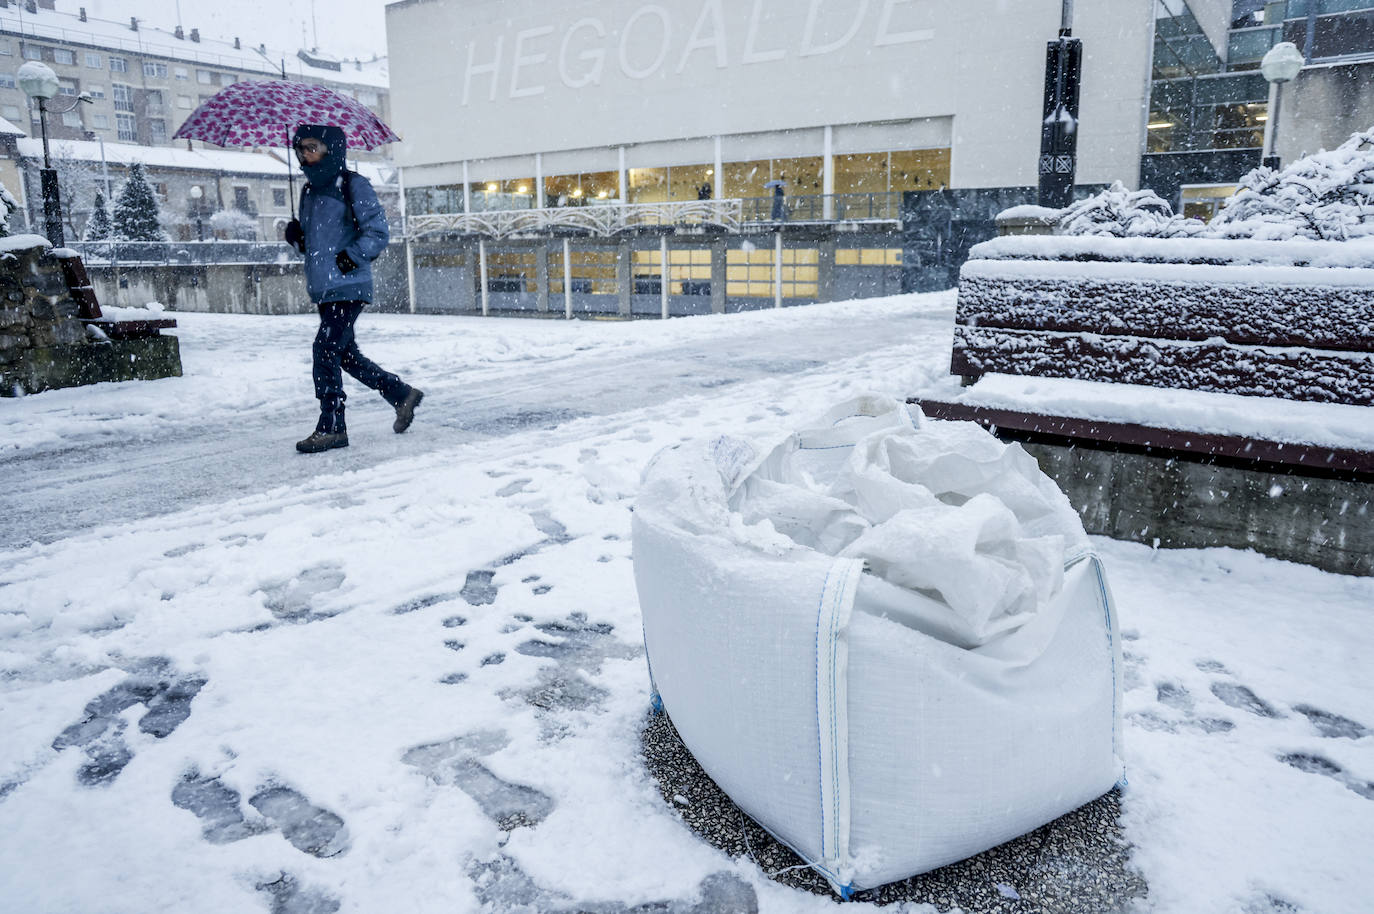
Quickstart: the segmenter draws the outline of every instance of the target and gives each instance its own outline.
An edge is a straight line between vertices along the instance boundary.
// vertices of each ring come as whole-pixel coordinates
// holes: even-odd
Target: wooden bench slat
[[[163,318],[159,319],[114,321],[107,319],[84,322],[97,327],[111,339],[141,339],[160,335],[160,330],[174,328],[178,325],[175,319]]]
[[[1294,400],[1374,406],[1374,359],[1366,354],[1351,354],[1315,349],[1272,349],[1203,343],[1181,343],[1136,336],[1083,335],[956,325],[951,365],[952,373],[971,377],[989,373],[1087,379],[1156,387],[1211,391]]]
[[[1186,282],[1118,281],[1086,279],[1072,283],[1051,279],[965,275],[960,278],[958,323],[977,327],[1141,336],[1188,341],[1218,338],[1240,345],[1296,346],[1358,352],[1374,352],[1374,298],[1366,287],[1344,286],[1274,287],[1250,283],[1204,285]]]
[[[1094,446],[1172,456],[1186,460],[1223,461],[1252,468],[1291,472],[1296,466],[1318,474],[1374,482],[1374,451],[1289,443],[1231,435],[1185,431],[1173,428],[1027,412],[915,397],[907,401],[918,406],[928,418],[976,422],[1004,437],[1090,443]]]
[[[64,281],[72,297],[78,303],[78,317],[83,320],[97,320],[102,318],[102,312],[82,259],[78,254],[73,256],[57,258],[63,275]]]

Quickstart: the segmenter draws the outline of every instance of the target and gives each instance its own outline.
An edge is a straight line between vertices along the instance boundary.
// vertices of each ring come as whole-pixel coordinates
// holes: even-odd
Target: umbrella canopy
[[[195,139],[222,146],[289,146],[293,130],[301,123],[340,127],[351,146],[368,149],[400,139],[372,111],[354,99],[319,85],[279,81],[242,81],[225,88],[199,106],[174,134],[174,138]]]
[[[200,105],[174,134],[174,139],[196,139],[222,146],[290,146],[293,132],[301,123],[342,128],[350,146],[371,149],[400,139],[372,111],[354,99],[319,85],[275,81],[242,81],[225,88]],[[289,154],[287,160],[292,215],[295,219],[295,191]]]

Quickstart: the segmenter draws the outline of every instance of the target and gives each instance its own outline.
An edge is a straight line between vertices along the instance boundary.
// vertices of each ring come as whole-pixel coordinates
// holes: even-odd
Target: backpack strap
[[[351,183],[352,179],[357,173],[350,169],[345,168],[342,172],[341,183],[342,195],[356,232],[361,234],[361,225],[354,210]]]

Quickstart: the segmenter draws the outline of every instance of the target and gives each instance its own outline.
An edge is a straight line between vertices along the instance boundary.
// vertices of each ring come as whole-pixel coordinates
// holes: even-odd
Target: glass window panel
[[[690,201],[700,199],[704,184],[709,195],[712,167],[706,163],[699,165],[673,166],[668,169],[669,175],[668,197],[674,201]]]
[[[950,173],[950,151],[946,149],[895,151],[890,153],[890,191],[927,190],[948,186]]]
[[[879,193],[888,191],[888,154],[884,152],[876,153],[848,154],[835,157],[835,179],[834,188],[836,194],[855,193]]]
[[[764,185],[771,177],[771,164],[769,160],[748,161],[723,163],[722,168],[724,173],[720,196],[724,198],[743,198],[767,196],[770,192]]]
[[[668,170],[664,168],[635,168],[629,170],[628,181],[628,202],[632,204],[662,202],[668,200]]]
[[[772,179],[785,181],[784,191],[788,196],[823,194],[823,156],[810,157],[782,158],[772,160]]]

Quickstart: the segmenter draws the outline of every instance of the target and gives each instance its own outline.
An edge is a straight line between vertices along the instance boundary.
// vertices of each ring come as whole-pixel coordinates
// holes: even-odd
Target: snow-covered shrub
[[[19,202],[4,185],[0,182],[0,238],[10,235],[9,220],[11,215],[19,209]]]
[[[1355,134],[1334,150],[1304,156],[1278,172],[1263,166],[1243,177],[1238,192],[1230,198],[1209,228],[1209,233],[1221,237],[1284,240],[1294,238],[1340,241],[1374,235],[1374,127]]]
[[[218,233],[223,233],[229,240],[256,240],[257,228],[257,221],[251,216],[239,210],[231,209],[229,210],[219,210],[209,217],[208,223],[211,228]]]
[[[1091,235],[1117,237],[1187,237],[1202,234],[1206,225],[1198,220],[1175,216],[1170,204],[1148,189],[1129,191],[1118,181],[1097,195],[1077,202],[1066,208],[1058,220],[1057,233],[1067,235]]]

